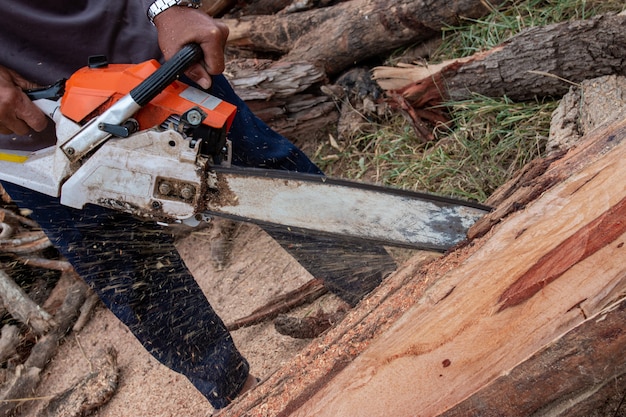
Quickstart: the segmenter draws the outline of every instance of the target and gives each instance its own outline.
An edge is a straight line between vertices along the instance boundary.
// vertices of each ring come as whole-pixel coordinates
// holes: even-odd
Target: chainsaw
[[[235,106],[178,80],[179,76],[191,65],[202,58],[199,45],[189,44],[162,65],[154,59],[138,64],[108,64],[103,57],[90,57],[89,65],[51,87],[27,92],[34,103],[55,122],[56,145],[15,158],[0,158],[0,179],[58,198],[61,204],[79,209],[92,204],[126,212],[141,218],[166,224],[181,223],[192,225],[219,216],[296,231],[349,239],[367,240],[385,245],[444,251],[465,239],[467,229],[490,209],[480,204],[363,183],[295,172],[235,167],[231,163],[232,153],[227,134],[236,112]]]

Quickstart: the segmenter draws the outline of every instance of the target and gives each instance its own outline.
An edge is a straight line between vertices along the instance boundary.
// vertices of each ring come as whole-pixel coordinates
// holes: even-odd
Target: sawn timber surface
[[[305,364],[315,367],[333,358],[324,358],[324,351],[333,352],[335,364],[342,354],[349,363],[311,379],[309,389],[291,390],[282,386],[291,395],[286,397],[271,387],[261,387],[224,415],[245,415],[314,416],[437,416],[466,399],[587,320],[592,320],[626,291],[626,235],[624,231],[608,237],[608,241],[593,244],[593,251],[583,242],[582,254],[542,287],[525,293],[520,302],[505,304],[507,291],[535,265],[573,236],[593,232],[599,219],[621,206],[626,198],[626,140],[626,120],[607,129],[594,131],[585,139],[597,145],[585,164],[576,158],[569,177],[555,184],[536,200],[497,224],[488,235],[473,243],[474,248],[467,258],[444,273],[434,276],[427,289],[412,300],[405,300],[404,311],[387,330],[368,341],[361,341],[365,348],[353,345],[312,347],[298,356],[298,372],[289,372],[285,367],[265,383],[279,387],[281,380],[297,379],[296,373],[302,374],[302,384],[313,371]],[[405,267],[390,278],[398,281],[398,274],[410,274],[422,280],[430,281],[414,269]],[[381,311],[375,309],[361,315],[377,316]],[[613,219],[617,228],[623,228],[623,219]],[[441,261],[454,261],[454,252]],[[361,310],[368,308],[366,299]]]

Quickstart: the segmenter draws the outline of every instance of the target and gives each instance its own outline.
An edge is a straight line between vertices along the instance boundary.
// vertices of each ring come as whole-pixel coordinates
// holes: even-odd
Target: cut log
[[[316,85],[325,81],[325,73],[320,68],[305,62],[278,62],[267,60],[236,59],[228,62],[225,74],[236,92],[248,105],[257,116],[276,131],[296,142],[305,143],[325,132],[327,127],[336,123],[338,116],[334,102],[328,96],[306,92]]]
[[[530,198],[482,237],[421,269],[410,262],[332,330],[229,409],[225,416],[249,415],[302,416],[386,416],[487,415],[526,416],[537,410],[560,410],[558,415],[584,415],[576,409],[588,410],[606,401],[599,393],[623,396],[626,364],[623,325],[626,284],[626,181],[626,119],[589,133],[580,145],[561,159],[555,158],[537,173],[536,184],[541,184]],[[519,386],[535,385],[532,393],[518,392]],[[399,281],[404,283],[391,293],[386,285]]]
[[[581,324],[522,363],[506,375],[498,378],[478,392],[441,415],[447,417],[461,417],[478,416],[482,417],[513,416],[530,416],[540,411],[544,415],[568,417],[613,416],[623,415],[626,410],[621,403],[626,393],[626,333],[623,326],[626,321],[626,300],[622,299]]]
[[[426,40],[438,35],[442,27],[459,24],[462,18],[477,18],[491,11],[482,0],[460,0],[452,2],[419,2],[408,0],[353,0],[328,7],[297,13],[280,15],[245,17],[235,20],[225,20],[230,29],[229,46],[283,54],[286,61],[303,61],[322,65],[328,74],[336,74],[346,68],[371,57],[385,54],[399,47]],[[491,5],[496,6],[504,1],[491,1]]]
[[[402,75],[405,80],[413,79],[413,83],[394,91],[404,97],[415,107],[437,104],[444,100],[461,100],[470,98],[474,93],[495,98],[505,96],[518,101],[530,100],[540,97],[560,97],[568,91],[571,86],[584,80],[606,75],[626,75],[626,68],[623,64],[626,59],[626,15],[609,15],[581,21],[565,22],[526,30],[496,48],[467,58],[444,63],[428,68],[418,68],[415,75],[410,68],[405,70],[410,74]],[[387,68],[374,69],[374,76],[383,87],[397,88],[397,79],[386,80],[390,77]],[[394,77],[398,79],[400,70],[394,70]]]
[[[253,60],[240,59],[227,61],[225,73],[238,96],[246,101],[253,100],[266,100],[289,97],[302,92],[325,79],[325,74],[323,70],[307,62],[276,62],[269,60]]]
[[[213,0],[209,2],[204,2],[201,8],[202,10],[211,16],[218,16],[227,11],[236,3],[236,0]]]
[[[339,115],[335,104],[327,97],[308,94],[300,94],[289,98],[266,101],[255,100],[247,103],[257,116],[267,123],[270,127],[291,140],[297,143],[300,148],[307,152],[307,145],[326,135],[330,126],[336,125]]]
[[[290,5],[293,0],[256,0],[242,7],[241,15],[247,16],[256,15],[272,15],[279,12]]]
[[[611,75],[583,81],[579,87],[573,88],[563,97],[552,116],[548,141],[546,145],[546,151],[550,154],[557,153],[563,150],[567,150],[576,145],[582,136],[599,126],[603,124],[618,121],[626,117],[626,101],[622,98],[626,96],[626,77],[622,76]]]

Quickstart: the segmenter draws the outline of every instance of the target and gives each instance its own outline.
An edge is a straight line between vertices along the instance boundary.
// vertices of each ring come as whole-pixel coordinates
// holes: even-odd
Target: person
[[[54,83],[86,65],[89,55],[106,55],[111,63],[136,63],[151,59],[168,59],[184,45],[194,42],[201,46],[205,58],[186,72],[190,82],[237,106],[237,113],[229,134],[233,144],[233,165],[297,171],[323,175],[318,167],[300,150],[257,118],[234,92],[222,74],[225,66],[224,50],[229,30],[223,23],[194,8],[178,5],[166,8],[150,21],[146,15],[152,1],[127,0],[92,1],[86,0],[4,0],[0,6],[0,136],[0,149],[36,150],[55,143],[54,127],[22,91]],[[225,407],[239,394],[255,383],[246,360],[237,349],[224,324],[212,308],[174,247],[172,236],[159,225],[140,221],[127,214],[89,205],[79,211],[60,205],[59,200],[4,181],[4,188],[16,204],[33,210],[32,215],[62,255],[73,265],[77,272],[97,293],[105,305],[127,326],[148,352],[163,364],[187,377],[216,410]],[[316,277],[324,279],[330,290],[352,305],[378,285],[384,276],[395,268],[392,258],[380,247],[365,244],[353,245],[327,238],[292,234],[278,229],[265,229],[273,237]]]

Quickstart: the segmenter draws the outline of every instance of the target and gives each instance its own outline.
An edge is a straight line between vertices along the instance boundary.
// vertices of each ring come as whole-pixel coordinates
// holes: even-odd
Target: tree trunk
[[[560,159],[555,157],[535,170],[528,170],[525,183],[533,182],[537,187],[506,217],[501,217],[485,235],[423,267],[417,259],[407,263],[338,325],[253,391],[229,408],[224,416],[259,415],[292,416],[382,416],[491,415],[526,416],[537,410],[556,410],[562,415],[578,415],[608,402],[616,407],[624,394],[626,365],[623,325],[624,318],[626,217],[626,164],[626,119],[585,135],[584,142]],[[523,391],[533,385],[531,393]]]
[[[566,93],[571,86],[584,80],[605,75],[626,75],[626,57],[626,15],[599,16],[588,20],[561,23],[528,29],[492,50],[462,59],[434,66],[430,72],[428,68],[388,70],[381,68],[374,70],[374,76],[382,86],[392,89],[398,87],[398,82],[412,78],[411,72],[419,72],[410,84],[397,90],[415,107],[436,104],[444,100],[461,100],[469,98],[474,94],[496,97],[506,96],[517,101],[532,100],[538,97],[559,97]]]
[[[294,141],[304,143],[311,142],[311,138],[325,132],[327,126],[335,124],[338,118],[335,104],[329,96],[307,93],[326,80],[325,73],[318,67],[306,62],[292,62],[251,59],[236,59],[228,62],[225,73],[235,91],[247,104],[257,116],[278,132]]]
[[[622,403],[626,388],[626,333],[623,328],[626,318],[626,300],[622,299],[591,319],[587,320],[516,367],[505,376],[501,376],[473,395],[444,413],[442,417],[466,417],[473,416],[488,417],[524,415],[528,416],[539,411],[544,415],[568,417],[623,416],[626,408]]]
[[[323,66],[328,74],[336,74],[348,67],[372,57],[383,55],[399,47],[426,40],[438,35],[444,26],[459,24],[462,18],[476,18],[487,14],[490,10],[482,0],[458,0],[454,1],[432,0],[353,0],[328,7],[290,14],[267,16],[243,17],[237,20],[225,20],[230,29],[229,45],[237,47],[281,54],[286,61],[305,61]],[[501,1],[491,1],[492,6],[501,5]]]

